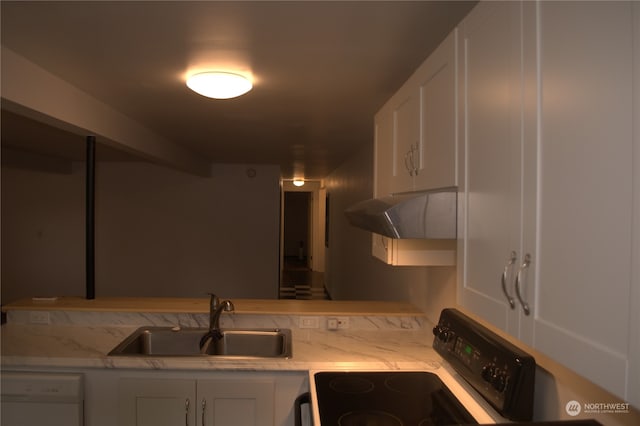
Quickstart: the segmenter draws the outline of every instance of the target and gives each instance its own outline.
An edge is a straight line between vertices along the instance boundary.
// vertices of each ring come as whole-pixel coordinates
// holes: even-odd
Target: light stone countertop
[[[27,304],[15,309],[7,308],[8,323],[2,326],[1,365],[3,369],[44,368],[112,368],[135,369],[291,371],[350,369],[382,369],[423,370],[439,368],[441,357],[431,349],[431,325],[423,315],[410,309],[403,312],[392,304],[388,314],[384,314],[384,304],[374,304],[373,309],[355,309],[359,312],[348,311],[345,304],[315,306],[310,310],[291,309],[281,313],[269,313],[248,309],[244,313],[224,314],[221,318],[221,328],[289,328],[292,332],[292,358],[237,359],[208,357],[157,357],[107,356],[113,348],[140,326],[208,327],[208,315],[198,307],[187,312],[147,309],[155,312],[136,312],[132,309],[122,309],[115,313],[108,309],[94,311],[57,306],[46,310],[42,304],[31,310]],[[326,329],[327,319],[336,316],[348,316],[349,328],[332,331]],[[301,318],[316,317],[319,328],[301,328]],[[33,324],[35,314],[39,321],[44,313],[48,325]]]
[[[124,312],[173,313],[207,313],[209,309],[209,297],[197,298],[103,297],[89,300],[78,297],[54,297],[52,298],[34,298],[17,300],[1,307],[3,312],[46,310],[59,310],[79,312]],[[233,299],[236,311],[245,314],[271,314],[346,315],[368,315],[403,316],[408,314],[417,315],[421,314],[420,310],[413,305],[403,302],[373,301],[298,300],[282,299]]]
[[[136,327],[69,326],[3,325],[2,330],[2,367],[39,367],[164,369],[261,370],[283,370],[298,371],[332,369],[436,369],[440,358],[430,347],[430,335],[424,330],[385,330],[381,331],[361,330],[351,332],[301,329],[292,329],[293,341],[293,356],[288,359],[216,359],[212,357],[151,357],[107,356],[108,352],[133,331]]]

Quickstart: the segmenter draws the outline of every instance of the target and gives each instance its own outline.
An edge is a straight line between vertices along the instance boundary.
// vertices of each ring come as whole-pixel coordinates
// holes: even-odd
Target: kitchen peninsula
[[[423,359],[428,358],[431,326],[425,325],[426,319],[415,307],[408,304],[392,302],[363,302],[270,300],[234,299],[235,313],[222,315],[221,324],[224,328],[253,327],[291,328],[293,332],[293,355],[291,359],[265,360],[212,361],[207,359],[187,360],[173,358],[160,361],[127,357],[118,358],[108,357],[107,353],[136,328],[142,326],[208,327],[208,299],[114,298],[87,300],[76,298],[63,298],[55,300],[22,300],[3,307],[8,316],[8,323],[2,328],[2,367],[55,367],[162,368],[266,369],[307,370],[317,368],[333,368],[336,362],[358,363],[359,368],[392,368],[398,363],[397,368],[419,367]],[[327,330],[327,318],[347,317],[348,328],[337,330]]]
[[[29,299],[15,302],[3,307],[8,322],[2,326],[2,371],[32,371],[83,374],[86,424],[95,426],[121,424],[118,412],[124,398],[138,398],[129,392],[168,392],[162,397],[169,398],[178,386],[187,382],[187,388],[196,383],[225,383],[251,393],[267,382],[275,424],[293,424],[292,403],[296,396],[308,390],[308,371],[318,369],[410,369],[428,370],[440,368],[439,358],[430,347],[431,326],[420,312],[410,304],[390,302],[354,302],[275,300],[233,300],[236,312],[222,315],[221,326],[229,329],[245,327],[288,328],[292,331],[293,354],[291,358],[219,359],[212,357],[116,357],[107,355],[121,341],[140,326],[208,327],[208,299],[108,298],[85,300],[78,298],[60,298],[55,300]],[[337,330],[326,330],[329,318],[339,318],[349,327]]]
[[[232,359],[216,359],[212,357],[162,357],[108,356],[114,347],[140,326],[208,327],[208,299],[146,298],[99,298],[91,301],[79,298],[25,299],[3,307],[8,322],[2,326],[2,372],[78,373],[84,378],[85,425],[97,426],[121,424],[118,412],[124,401],[152,395],[184,401],[183,385],[194,393],[196,388],[211,389],[211,383],[236,388],[240,396],[265,386],[275,425],[293,425],[293,399],[309,390],[308,375],[309,370],[412,370],[431,371],[443,368],[440,356],[431,348],[433,324],[413,305],[399,302],[315,301],[234,299],[235,312],[222,314],[221,326],[229,329],[247,327],[288,328],[292,330],[293,352],[292,358]],[[605,400],[609,394],[533,350],[539,367],[536,407],[540,419],[561,418],[559,402],[575,392],[588,400]],[[606,418],[604,424],[631,425],[640,418],[640,414],[633,408],[629,414]],[[348,327],[336,330],[327,330],[329,318],[344,320]],[[558,398],[550,398],[548,389],[555,389]]]

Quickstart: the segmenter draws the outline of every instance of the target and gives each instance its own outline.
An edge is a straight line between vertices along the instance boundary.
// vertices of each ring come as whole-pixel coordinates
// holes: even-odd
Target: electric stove
[[[375,425],[385,426],[418,425],[472,424],[477,422],[454,396],[437,375],[430,372],[396,372],[320,372],[315,375],[315,381],[318,397],[321,424],[346,426]]]
[[[439,322],[434,328],[433,348],[443,360],[429,371],[400,371],[396,370],[380,371],[319,371],[310,373],[312,415],[315,426],[393,426],[409,425],[413,426],[483,424],[510,421],[530,421],[532,417],[535,369],[535,359],[455,309],[444,309],[441,314]]]

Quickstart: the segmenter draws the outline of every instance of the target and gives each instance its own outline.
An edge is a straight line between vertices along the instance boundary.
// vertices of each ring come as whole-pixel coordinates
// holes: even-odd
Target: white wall
[[[211,178],[198,177],[147,163],[101,163],[97,167],[96,210],[96,296],[160,296],[201,297],[211,290],[223,297],[276,298],[278,293],[279,267],[279,168],[275,166],[235,165],[213,165]],[[72,174],[54,174],[2,167],[2,303],[36,295],[68,295],[81,296],[85,295],[84,240],[84,165],[78,164]],[[256,177],[249,178],[246,172],[249,167],[257,170]]]
[[[344,210],[351,205],[372,197],[373,191],[373,144],[366,144],[348,161],[335,170],[325,181],[328,195],[330,199],[330,236],[325,279],[332,298],[339,300],[380,300],[407,301],[422,309],[431,320],[437,320],[441,308],[455,306],[455,267],[406,267],[389,266],[371,256],[371,234],[350,225],[343,214]]]

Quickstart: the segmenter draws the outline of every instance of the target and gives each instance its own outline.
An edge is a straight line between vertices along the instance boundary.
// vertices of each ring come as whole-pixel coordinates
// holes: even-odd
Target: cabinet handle
[[[517,255],[515,251],[512,251],[508,262],[505,266],[501,278],[501,282],[502,290],[509,303],[511,310],[515,309],[516,306],[514,298],[509,294],[507,287],[507,281],[508,273],[515,263],[517,259]]]
[[[411,161],[412,154],[412,150],[405,153],[404,161],[406,170],[407,170],[410,176],[413,176],[412,159]]]
[[[205,421],[206,403],[206,399],[203,398],[201,404],[202,408],[201,421],[201,425],[204,426],[205,426]]]
[[[413,176],[417,176],[419,171],[419,167],[418,167],[416,159],[416,155],[419,151],[419,143],[417,142],[411,146],[411,165],[413,173]]]
[[[420,149],[417,141],[416,143],[411,145],[410,150],[405,153],[404,160],[405,167],[408,172],[410,176],[417,176],[418,172],[418,168],[416,165],[415,157],[415,153]]]
[[[188,397],[185,401],[185,426],[189,426],[189,416],[190,404],[190,400]]]
[[[520,268],[516,276],[515,287],[516,291],[516,295],[523,309],[524,313],[527,317],[530,313],[530,308],[527,302],[523,300],[520,289],[520,285],[522,281],[522,276],[523,272],[527,270],[530,265],[531,261],[531,256],[528,254],[526,254],[523,263]]]

